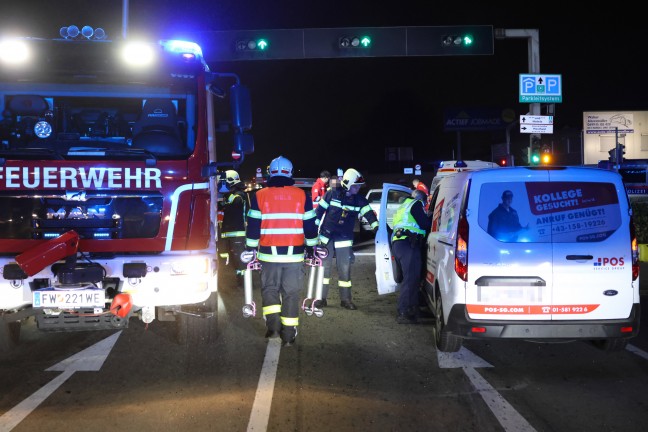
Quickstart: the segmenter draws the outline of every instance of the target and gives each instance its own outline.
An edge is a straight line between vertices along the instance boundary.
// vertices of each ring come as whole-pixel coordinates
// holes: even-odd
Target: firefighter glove
[[[305,252],[306,258],[310,259],[314,258],[314,248],[311,246],[306,246],[305,248]]]
[[[240,254],[240,259],[242,263],[247,264],[255,260],[256,258],[256,249],[253,249],[248,247]]]

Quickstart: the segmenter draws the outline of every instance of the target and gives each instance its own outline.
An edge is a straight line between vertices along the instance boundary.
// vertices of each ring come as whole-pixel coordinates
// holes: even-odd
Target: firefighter
[[[221,226],[221,238],[224,245],[224,250],[219,255],[227,259],[228,264],[233,263],[235,270],[238,288],[243,287],[243,280],[246,264],[241,261],[240,255],[245,249],[245,235],[246,215],[248,208],[248,199],[245,190],[245,184],[241,182],[239,174],[234,170],[227,170],[225,174],[225,181],[228,191],[225,195],[222,203],[223,219]]]
[[[312,257],[313,249],[317,244],[317,228],[311,199],[304,190],[294,186],[292,163],[286,157],[280,156],[271,161],[269,168],[269,178],[266,187],[256,192],[251,199],[246,236],[246,247],[256,251],[258,259],[261,263],[262,307],[267,329],[265,337],[270,339],[281,337],[283,346],[294,345],[299,323],[300,297],[303,286],[304,272],[303,266],[305,253]]]
[[[416,188],[397,209],[393,217],[393,232],[391,240],[391,249],[403,279],[398,283],[397,292],[399,290],[397,323],[402,324],[418,324],[419,312],[419,288],[421,281],[425,240],[431,226],[431,217],[426,213],[424,207],[428,196],[422,191]]]
[[[341,187],[331,188],[320,202],[316,210],[319,229],[319,239],[322,245],[328,249],[328,256],[324,260],[324,275],[322,295],[322,299],[316,302],[315,307],[319,308],[328,306],[327,297],[330,283],[330,279],[333,257],[335,256],[338,275],[338,288],[342,307],[351,310],[358,309],[352,300],[351,266],[354,259],[352,247],[354,238],[354,226],[360,215],[367,220],[374,232],[378,230],[378,221],[366,198],[357,194],[365,182],[362,176],[357,170],[350,168],[344,172],[341,182]]]
[[[313,204],[313,208],[316,209],[320,201],[326,193],[331,175],[328,170],[322,170],[319,177],[313,185],[311,192]]]

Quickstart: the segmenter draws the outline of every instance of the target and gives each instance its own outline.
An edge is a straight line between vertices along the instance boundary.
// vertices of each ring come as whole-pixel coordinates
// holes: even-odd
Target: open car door
[[[390,239],[393,229],[393,215],[405,198],[411,195],[412,190],[405,186],[394,184],[384,183],[383,185],[379,215],[379,227],[375,237],[376,282],[379,295],[392,293],[396,291],[397,282],[394,276],[395,272],[395,262],[391,250]]]

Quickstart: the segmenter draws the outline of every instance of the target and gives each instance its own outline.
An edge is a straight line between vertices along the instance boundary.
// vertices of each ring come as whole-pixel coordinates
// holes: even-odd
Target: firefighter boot
[[[349,288],[339,288],[340,296],[341,301],[340,306],[346,309],[351,310],[357,310],[357,309],[356,305],[352,302],[351,297],[351,289]]]
[[[274,314],[269,314],[265,316],[266,322],[267,332],[266,330],[265,338],[272,339],[279,338],[280,334],[281,325],[279,313],[272,313]]]

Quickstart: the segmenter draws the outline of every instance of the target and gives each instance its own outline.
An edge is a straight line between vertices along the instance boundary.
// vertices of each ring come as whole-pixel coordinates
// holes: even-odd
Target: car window
[[[382,193],[382,189],[377,191],[370,191],[367,197],[368,202],[371,203],[375,203],[379,204],[381,200]]]
[[[621,215],[617,192],[614,184],[597,182],[515,182],[506,184],[498,183],[484,183],[480,189],[478,221],[479,226],[493,237],[502,242],[564,242],[600,242],[611,236],[621,225]]]

